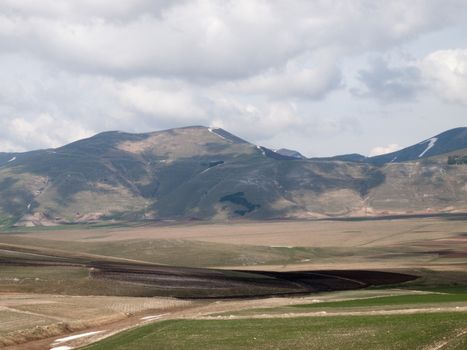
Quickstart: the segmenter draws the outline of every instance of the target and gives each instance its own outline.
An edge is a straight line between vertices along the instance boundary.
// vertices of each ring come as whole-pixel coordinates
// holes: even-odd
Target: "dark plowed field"
[[[144,296],[151,295],[155,296],[159,295],[188,298],[239,298],[303,294],[316,292],[357,289],[373,286],[401,283],[415,279],[415,276],[397,273],[378,271],[348,270],[281,272],[261,271],[248,271],[179,267],[121,261],[82,255],[68,255],[55,251],[44,251],[12,246],[2,246],[2,252],[9,252],[0,257],[0,265],[19,266],[58,266],[83,267],[89,269],[91,279],[112,281],[124,285],[128,290],[144,288]]]

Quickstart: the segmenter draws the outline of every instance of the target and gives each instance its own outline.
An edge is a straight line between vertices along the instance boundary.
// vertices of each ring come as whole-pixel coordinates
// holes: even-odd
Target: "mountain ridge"
[[[369,158],[373,164],[382,164],[397,161],[407,161],[430,157],[451,152],[458,150],[467,148],[467,127],[458,127],[443,132],[420,142],[397,151]]]
[[[104,132],[57,148],[18,153],[0,153],[0,221],[7,225],[45,225],[102,220],[153,220],[176,219],[228,220],[238,218],[256,219],[337,217],[419,213],[467,211],[467,171],[465,166],[448,164],[448,155],[453,153],[453,143],[448,139],[456,135],[459,145],[464,146],[463,130],[444,132],[430,148],[422,142],[407,148],[411,153],[401,150],[406,158],[426,152],[420,157],[402,162],[376,162],[329,158],[306,159],[284,154],[248,142],[222,129],[199,126],[191,126],[147,133],[135,134],[118,131]],[[459,148],[460,156],[464,156],[464,150]]]
[[[326,160],[338,160],[354,162],[367,162],[375,164],[384,164],[393,161],[401,161],[414,160],[422,157],[415,157],[399,156],[402,152],[407,153],[411,151],[423,157],[428,157],[451,152],[460,149],[467,148],[467,127],[456,127],[445,131],[419,142],[396,151],[374,156],[366,156],[356,153],[342,154],[324,157],[320,156],[308,157],[303,156],[299,151],[285,148],[273,149],[262,146],[256,146],[287,157],[297,159]],[[165,129],[156,131],[137,133],[132,133],[116,130],[104,131],[83,139],[77,140],[57,148],[58,149],[77,143],[81,143],[94,138],[109,135],[127,136],[131,138],[148,137],[154,134],[168,132],[175,130],[206,129],[210,132],[224,139],[237,143],[253,144],[221,128],[209,127],[198,125],[191,125],[182,127]],[[15,156],[26,153],[53,150],[53,148],[19,152],[0,152],[0,166]],[[448,141],[448,145],[444,144],[440,151],[435,151],[434,145],[439,146],[441,138]],[[430,139],[435,141],[431,147],[421,147],[419,146],[427,143],[429,145]],[[457,143],[460,139],[461,144]],[[415,147],[418,150],[414,151]]]

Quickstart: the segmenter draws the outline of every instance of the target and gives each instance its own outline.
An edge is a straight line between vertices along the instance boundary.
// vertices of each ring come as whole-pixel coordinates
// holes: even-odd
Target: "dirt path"
[[[290,298],[277,298],[238,300],[199,301],[194,304],[165,311],[163,313],[151,311],[146,311],[137,313],[123,320],[90,328],[67,334],[39,340],[13,346],[5,347],[4,350],[47,350],[62,346],[66,346],[71,349],[98,341],[125,330],[138,327],[147,323],[161,321],[171,319],[190,319],[206,317],[210,314],[216,313],[233,312],[251,308],[266,307],[276,307],[317,301],[311,297]],[[61,338],[84,334],[91,332],[99,332],[86,337],[81,337],[68,342],[56,342]]]
[[[195,319],[212,320],[250,319],[280,318],[310,317],[321,317],[344,316],[365,316],[388,315],[405,315],[423,313],[461,312],[467,312],[467,307],[439,307],[437,308],[413,308],[409,309],[387,310],[363,311],[356,311],[342,312],[338,311],[334,312],[323,311],[313,312],[286,313],[280,314],[255,314],[243,316],[244,315],[214,316],[205,316],[195,317]]]
[[[2,348],[5,350],[47,350],[55,348],[62,349],[72,349],[92,343],[128,329],[134,328],[157,320],[163,320],[173,318],[177,318],[177,314],[183,314],[189,310],[199,308],[195,305],[190,305],[176,308],[166,313],[157,312],[149,310],[137,313],[117,322],[108,323],[98,326],[85,329],[75,332],[29,342],[17,345],[9,346]]]
[[[461,330],[455,337],[448,340],[444,340],[431,345],[423,349],[424,350],[442,350],[443,348],[454,340],[463,336],[463,335],[467,334],[467,329],[463,329],[465,330]]]
[[[68,342],[57,342],[58,337],[41,341],[34,344],[25,344],[22,346],[7,348],[4,350],[37,350],[52,349],[59,346],[67,346],[67,349],[72,349],[93,343],[129,329],[135,328],[148,323],[157,322],[172,319],[222,320],[243,319],[289,318],[300,317],[321,317],[344,316],[364,316],[387,315],[403,315],[425,313],[458,312],[467,312],[467,307],[416,308],[409,309],[344,312],[316,312],[275,314],[262,314],[243,316],[208,316],[213,313],[220,313],[252,308],[252,301],[245,301],[243,302],[214,302],[206,305],[190,307],[179,311],[162,314],[152,314],[148,312],[134,316],[124,321],[88,330],[83,334],[93,332],[92,336],[80,337]],[[284,306],[283,300],[270,299],[260,305],[254,305],[260,307],[265,307]],[[425,350],[439,350],[449,343],[447,342]],[[285,304],[296,304],[293,301]],[[81,335],[83,332],[70,335]],[[458,337],[463,335],[466,332],[458,334]]]
[[[343,294],[339,297],[324,294],[304,297],[269,298],[263,299],[204,301],[199,301],[190,305],[178,307],[165,311],[154,311],[148,310],[140,312],[119,321],[85,329],[71,333],[4,348],[6,350],[47,350],[55,348],[64,349],[72,349],[92,343],[129,329],[135,328],[148,323],[174,319],[205,319],[222,320],[246,318],[297,317],[309,317],[347,315],[376,315],[424,312],[467,311],[467,307],[458,309],[454,308],[440,308],[397,310],[385,310],[370,312],[325,313],[321,312],[299,313],[292,313],[276,315],[268,315],[238,316],[234,317],[228,316],[211,316],[209,315],[261,308],[270,308],[325,301],[331,298],[336,301],[341,300],[355,299],[355,296]],[[376,291],[365,291],[365,297],[377,297],[380,292]],[[403,293],[407,295],[408,291],[394,289],[388,292],[395,295]],[[425,293],[423,292],[412,291],[408,293]],[[59,341],[64,339],[69,341]]]

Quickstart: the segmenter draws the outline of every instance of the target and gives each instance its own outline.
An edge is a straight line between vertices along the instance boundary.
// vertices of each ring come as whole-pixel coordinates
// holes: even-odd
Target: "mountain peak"
[[[242,216],[254,218],[337,216],[423,211],[428,207],[440,211],[465,209],[465,191],[451,191],[465,181],[465,167],[448,164],[447,157],[432,161],[429,172],[425,166],[416,167],[399,162],[419,159],[454,151],[464,157],[467,146],[467,128],[452,129],[392,154],[369,158],[354,154],[331,158],[324,161],[294,157],[295,151],[284,149],[276,151],[252,144],[220,128],[197,126],[186,127],[139,134],[112,131],[101,133],[56,149],[19,153],[0,153],[0,196],[4,199],[0,208],[0,220],[19,220],[23,224],[71,222],[85,221],[93,217],[101,219],[118,218],[133,220],[144,218],[185,218],[218,219]],[[379,167],[396,159],[394,166]],[[426,197],[427,192],[435,195]],[[410,180],[406,175],[410,170]]]

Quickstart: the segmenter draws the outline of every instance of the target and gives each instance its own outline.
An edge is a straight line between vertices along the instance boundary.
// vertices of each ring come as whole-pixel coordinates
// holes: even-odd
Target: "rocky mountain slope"
[[[444,132],[416,144],[397,151],[377,156],[368,157],[358,154],[352,154],[342,155],[326,158],[321,158],[319,159],[334,160],[339,160],[357,162],[364,162],[372,164],[379,165],[395,162],[402,162],[422,159],[444,154],[467,148],[467,127],[459,127]]]
[[[383,164],[396,161],[401,162],[426,158],[448,153],[458,150],[467,148],[467,128],[457,128],[449,130],[414,145],[395,152],[369,158],[370,162],[374,164]]]
[[[447,164],[449,155],[467,155],[467,138],[465,130],[454,129],[431,139],[381,159],[398,158],[391,162],[381,161],[348,161],[336,159],[306,159],[256,146],[224,130],[195,126],[151,133],[133,134],[118,132],[106,132],[58,148],[21,153],[0,153],[0,221],[5,225],[51,225],[60,223],[115,219],[133,220],[150,219],[203,219],[222,220],[234,218],[264,219],[279,218],[310,218],[330,216],[350,216],[467,211],[467,166],[463,164]]]

